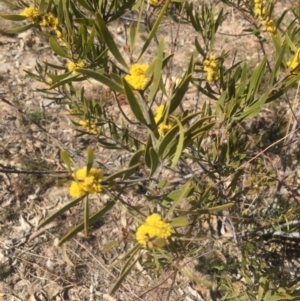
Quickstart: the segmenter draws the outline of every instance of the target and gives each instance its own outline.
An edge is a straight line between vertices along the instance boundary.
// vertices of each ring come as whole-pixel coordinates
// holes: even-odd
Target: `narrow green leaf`
[[[127,69],[128,69],[128,67],[124,59],[121,54],[117,45],[115,44],[113,36],[110,33],[104,21],[99,13],[97,11],[96,16],[96,24],[98,25],[101,35],[110,51],[117,61]]]
[[[185,198],[191,196],[194,191],[194,187],[190,187],[190,183],[188,186],[189,187],[181,188],[179,189],[171,192],[164,198],[164,202],[165,201],[169,203],[171,202],[172,203],[179,201],[181,198]]]
[[[138,62],[139,60],[150,44],[160,24],[162,19],[165,15],[167,9],[171,0],[167,0],[164,4],[164,5],[161,10],[159,15],[155,22],[155,23],[152,28],[142,49],[139,56],[138,57]]]
[[[109,73],[111,79],[119,85],[122,86],[122,79],[120,75],[112,72]]]
[[[157,153],[152,147],[149,149],[149,153],[151,162],[151,168],[150,175],[149,174],[150,178],[155,172],[159,164],[159,158]]]
[[[150,133],[148,135],[146,144],[145,149],[145,160],[146,166],[150,169],[151,169],[151,165],[150,148],[152,148],[153,147],[152,140]]]
[[[89,231],[89,204],[88,195],[87,195],[84,201],[84,229],[85,237],[88,237]]]
[[[296,53],[298,48],[298,46],[297,48],[291,39],[287,31],[285,35],[285,40],[291,50]]]
[[[275,295],[271,296],[272,292],[270,291],[267,292],[270,293],[268,297],[267,298],[267,294],[263,300],[266,301],[276,301],[283,300],[281,301],[292,300],[298,300],[296,299],[292,296],[286,293],[278,293],[280,292],[275,293]]]
[[[286,82],[277,90],[274,89],[274,93],[272,90],[273,93],[269,95],[269,96],[266,101],[266,103],[268,103],[277,99],[281,96],[287,91],[290,89],[290,85],[291,86],[300,80],[300,73],[296,75],[293,75],[289,77],[290,79]]]
[[[126,261],[124,266],[123,267],[117,280],[114,284],[110,289],[109,291],[109,295],[113,295],[118,289],[121,285],[122,283],[133,268],[142,255],[142,253],[137,256],[136,257],[130,265],[129,264],[131,261],[133,257],[140,248],[140,245],[136,244],[133,248],[132,254],[128,260]]]
[[[51,9],[53,5],[53,0],[47,0],[47,5],[46,12],[47,14],[51,12]]]
[[[69,9],[69,5],[70,1],[68,0],[63,0],[61,1],[62,5],[63,15],[64,24],[65,24],[67,28],[68,34],[72,34],[73,33],[73,29],[72,25],[73,21],[72,23],[70,19]]]
[[[194,117],[198,117],[196,116],[203,114],[203,111],[196,111],[198,112],[191,113],[186,116],[182,119],[180,121],[183,126],[187,124],[187,123],[193,119],[197,119]],[[208,120],[209,118],[213,118],[216,116],[214,115],[210,115],[212,116],[207,116],[203,118],[205,119],[199,119],[202,120]]]
[[[59,24],[62,24],[63,16],[63,8],[62,1],[64,0],[58,0],[58,3],[56,4],[57,6],[57,16]]]
[[[163,38],[162,38],[159,43],[158,51],[156,56],[155,65],[151,87],[148,97],[148,101],[151,102],[154,98],[156,94],[159,87],[160,82],[161,78],[162,66],[163,56],[164,42]]]
[[[245,108],[244,112],[240,114],[237,116],[232,116],[232,119],[241,121],[245,119],[245,118],[249,118],[255,116],[260,112],[262,107],[265,103],[268,97],[269,91],[267,91],[261,98],[252,105],[246,108]]]
[[[145,118],[140,104],[136,98],[130,86],[124,78],[123,77],[122,81],[124,88],[126,97],[132,111],[132,112],[137,119],[137,120],[146,125],[148,125]]]
[[[238,99],[245,93],[246,93],[245,89],[247,82],[247,71],[248,67],[246,63],[245,63],[243,67],[242,72],[240,79],[240,83],[236,90],[236,94],[235,98]]]
[[[286,54],[287,45],[288,44],[284,43],[283,44],[278,47],[280,47],[280,51],[278,52],[276,57],[275,60],[275,65],[272,71],[272,73],[269,82],[270,85],[273,85],[276,80],[278,79],[280,72],[280,67],[283,65],[285,65],[284,55]],[[277,39],[275,38],[273,38],[274,42],[272,43],[278,43]]]
[[[88,39],[87,44],[85,46],[81,57],[86,57],[89,52],[91,49],[94,43],[94,38],[96,30],[94,24],[91,30],[90,35]]]
[[[68,152],[64,150],[62,151],[61,152],[61,157],[64,162],[65,163],[70,174],[72,173],[71,166],[71,160]]]
[[[216,111],[216,115],[218,115],[219,117],[220,112],[224,114],[225,112],[225,100],[227,97],[227,91],[225,91],[227,90],[223,91],[219,98],[217,102]],[[222,118],[221,121],[223,120]],[[224,117],[225,119],[225,116]]]
[[[200,128],[190,133],[189,131],[189,135],[185,135],[186,138],[184,142],[184,149],[190,145],[193,141],[204,133],[208,131],[213,127],[215,126],[215,122],[210,122],[212,123],[205,124]]]
[[[196,86],[198,90],[209,98],[217,101],[219,96],[220,95],[216,95],[215,93],[210,87],[208,83],[206,83],[206,87],[205,88],[201,87],[201,83],[199,84],[197,84],[193,83],[194,86]]]
[[[251,97],[255,98],[257,93],[260,86],[261,81],[264,74],[265,67],[266,65],[267,57],[265,56],[258,66],[255,69],[252,75],[250,80],[248,93],[247,98],[248,100]]]
[[[88,10],[89,11],[94,13],[94,9],[93,8],[87,1],[83,0],[77,0],[81,6]]]
[[[170,182],[169,181],[164,179],[165,180],[162,180],[159,182],[157,187],[160,188],[165,188],[170,187]]]
[[[194,123],[190,125],[188,129],[186,130],[185,135],[186,136],[192,136],[192,134],[196,131],[197,131],[202,128],[203,124],[207,121],[209,121],[215,116],[206,116],[194,121]]]
[[[198,53],[202,55],[202,57],[205,57],[205,53],[200,44],[196,36],[195,39],[195,46],[198,52]]]
[[[171,220],[170,223],[172,226],[176,228],[177,227],[184,227],[189,225],[190,224],[187,218],[182,216],[176,218]]]
[[[92,147],[90,145],[87,150],[87,167],[86,174],[88,175],[93,165],[94,159],[94,152]]]
[[[65,212],[79,203],[85,196],[85,195],[82,196],[70,202],[63,207],[58,210],[53,214],[49,217],[44,220],[38,225],[38,229],[39,229],[48,224],[52,221],[58,217],[63,215],[64,211]]]
[[[264,287],[266,286],[266,278],[262,277],[259,280],[259,285],[257,297],[257,300],[262,300],[263,295],[264,291]]]
[[[29,24],[24,26],[18,27],[16,27],[11,29],[5,30],[5,33],[13,34],[20,33],[24,32],[30,29],[36,25],[33,24]]]
[[[141,150],[137,153],[131,159],[128,168],[123,171],[124,172],[123,175],[122,179],[124,180],[129,178],[140,166],[141,165],[140,158],[139,156],[144,153],[144,150]],[[134,167],[134,169],[131,168]],[[136,164],[133,164],[134,163]]]
[[[96,80],[109,87],[111,90],[124,94],[124,89],[119,85],[113,81],[109,78],[97,72],[87,69],[77,68],[76,71],[81,74],[92,78]],[[102,68],[101,71],[102,73]]]
[[[129,162],[128,167],[130,167],[139,163],[140,163],[140,157],[144,154],[144,150],[142,149],[140,150],[139,150],[136,152],[134,154],[131,158]]]
[[[178,135],[178,127],[176,126],[170,129],[160,142],[158,146],[158,153],[159,157],[164,158],[165,158],[166,153],[167,149],[168,151],[172,145],[177,143],[178,139],[176,136]]]
[[[141,8],[143,8],[144,1],[143,0],[140,0],[136,1],[136,2],[133,6],[131,10],[134,11],[135,11],[140,8],[141,5],[141,7],[140,11],[145,11]]]
[[[9,6],[10,6],[11,10],[12,9],[18,8],[17,7],[15,4],[8,0],[0,0],[3,2]]]
[[[66,70],[66,67],[64,66],[52,64],[46,61],[43,61],[44,64],[48,67],[49,67],[60,70]]]
[[[223,21],[223,8],[222,8],[219,13],[217,18],[215,22],[215,31],[216,33],[220,25]],[[213,14],[212,17],[213,21],[215,17],[214,16]]]
[[[152,254],[154,261],[156,269],[156,272],[159,273],[161,268],[160,265],[158,258],[155,251],[155,246],[157,249],[157,247],[159,248],[163,248],[165,244],[165,239],[158,237],[154,239],[155,240],[150,243],[152,243],[154,247],[152,251]]]
[[[50,37],[49,40],[50,45],[53,51],[58,55],[62,57],[69,58],[68,54],[63,50],[63,49],[56,41],[53,37]]]
[[[129,33],[130,51],[133,52],[135,45],[137,29],[137,24],[133,22],[131,22],[129,30]]]
[[[68,72],[66,73],[61,74],[57,75],[52,73],[47,73],[47,76],[52,79],[52,80],[54,83],[59,82],[67,78],[68,76],[69,78],[70,72]]]
[[[126,176],[127,179],[130,175],[131,175],[136,172],[136,170],[140,165],[140,163],[138,163],[138,164],[130,166],[129,168],[119,171],[111,175],[110,175],[103,179],[103,183],[104,182],[108,183],[117,178],[121,178]]]
[[[178,143],[176,149],[176,151],[172,160],[171,168],[175,168],[179,160],[183,149],[184,143],[184,130],[182,125],[180,121],[174,116],[172,116],[172,119],[175,119],[177,124],[179,128],[179,138]],[[173,155],[171,154],[170,154],[171,156]]]
[[[167,197],[168,200],[171,199],[174,201],[171,203],[171,207],[168,211],[167,216],[166,214],[165,220],[166,220],[170,219],[173,213],[173,212],[180,202],[191,195],[194,191],[194,187],[192,186],[190,181],[187,181],[182,188],[176,191],[170,193]]]
[[[80,24],[83,25],[91,27],[94,26],[95,22],[95,19],[86,18],[86,17],[84,18],[75,18],[74,21],[75,22]]]
[[[16,21],[22,21],[28,18],[28,17],[21,15],[0,15],[0,17],[7,20]]]
[[[170,114],[175,111],[180,104],[185,95],[188,90],[189,85],[191,78],[191,74],[188,74],[183,77],[183,78],[170,101],[169,111],[168,114]]]
[[[104,254],[108,252],[110,252],[110,250],[119,244],[119,241],[117,240],[113,240],[115,241],[111,241],[104,246],[101,251],[103,255]]]
[[[54,84],[50,87],[49,86],[49,90],[51,90],[61,86],[65,86],[63,85],[76,81],[82,81],[85,79],[82,77],[78,77],[78,75],[74,75],[76,76],[69,77]],[[73,74],[71,73],[73,72],[68,72],[69,75]]]
[[[90,217],[89,218],[89,225],[91,225],[98,221],[101,217],[105,214],[114,206],[115,202],[111,201],[112,202],[107,202],[103,208]],[[84,223],[81,223],[74,228],[74,229],[69,232],[59,241],[58,246],[60,246],[65,242],[69,240],[79,232],[83,230],[84,228]]]
[[[40,0],[39,4],[39,8],[38,12],[40,15],[44,13],[45,13],[46,9],[46,4],[45,0]]]
[[[198,215],[202,214],[205,214],[221,212],[222,211],[232,207],[236,204],[233,203],[229,203],[222,205],[213,207],[211,208],[204,209],[200,209],[196,211]],[[201,218],[200,216],[199,218]]]

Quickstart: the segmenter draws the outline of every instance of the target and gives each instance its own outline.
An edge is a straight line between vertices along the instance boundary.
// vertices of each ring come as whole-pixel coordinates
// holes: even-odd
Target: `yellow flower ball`
[[[75,198],[77,198],[83,195],[85,192],[82,188],[77,182],[73,181],[71,184],[69,191],[70,195]]]
[[[157,124],[161,119],[163,117],[163,113],[165,106],[163,105],[159,105],[161,106],[157,107],[156,112],[156,117],[155,115],[154,119]]]
[[[300,47],[296,52],[292,60],[293,61],[288,61],[287,63],[287,67],[292,70],[296,70],[295,69],[299,68],[300,62]]]
[[[136,238],[139,243],[148,247],[153,248],[153,244],[152,241],[158,238],[159,239],[165,239],[171,236],[174,231],[170,223],[165,222],[162,220],[160,215],[156,213],[154,213],[146,218],[145,222],[137,229],[136,234]]]
[[[137,229],[136,234],[136,239],[138,242],[139,243],[143,245],[146,245],[149,240],[148,230],[146,225],[142,225]]]
[[[97,134],[96,125],[87,120],[80,120],[79,123],[86,131],[91,133],[93,134]]]
[[[164,123],[161,123],[158,127],[158,132],[160,136],[164,136],[172,127],[171,125],[168,125]]]
[[[62,32],[59,30],[55,30],[56,35],[58,39],[62,39]]]
[[[37,17],[39,14],[38,10],[33,7],[28,7],[24,9],[20,14],[21,15],[28,17]]]
[[[98,193],[102,191],[102,188],[101,183],[103,178],[103,174],[101,170],[92,167],[87,175],[87,168],[86,166],[82,168],[75,171],[72,175],[75,180],[76,181],[72,181],[70,188],[70,195],[73,197],[79,197],[86,193],[95,194],[93,193]]]
[[[172,127],[171,125],[167,125],[167,124],[163,122],[158,125],[158,132],[160,136],[164,136]],[[163,112],[165,107],[164,105],[160,105],[157,109],[156,112],[156,116],[154,118],[155,122],[158,123],[160,122],[163,117]]]
[[[84,67],[84,63],[82,62],[75,63],[71,61],[70,61],[67,66],[67,67],[70,72],[71,70],[74,75],[80,74],[76,71],[76,68],[82,68]]]
[[[52,29],[56,30],[58,25],[58,18],[57,18],[50,14],[46,15],[48,16],[48,21],[49,25]]]
[[[148,77],[144,74],[147,69],[148,69],[149,65],[147,64],[133,64],[130,70],[130,74],[129,74],[125,76],[125,80],[131,85],[133,89],[138,90],[144,90],[148,82]]]
[[[48,25],[47,18],[46,20],[45,16],[43,16],[41,22],[40,20],[39,25],[43,27],[47,27]]]

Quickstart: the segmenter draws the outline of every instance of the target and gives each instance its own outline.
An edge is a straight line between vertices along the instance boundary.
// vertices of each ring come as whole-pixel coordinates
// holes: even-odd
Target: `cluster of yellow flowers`
[[[76,75],[79,73],[76,70],[76,68],[83,68],[85,66],[83,62],[82,61],[77,63],[75,63],[71,61],[70,61],[67,66],[68,70],[73,72],[74,75]]]
[[[146,218],[145,222],[137,229],[136,234],[136,239],[140,244],[150,247],[148,248],[152,248],[154,247],[151,241],[155,239],[156,238],[160,238],[165,239],[171,236],[174,231],[170,223],[165,222],[162,220],[160,215],[156,213],[154,213]]]
[[[86,166],[82,168],[75,171],[72,175],[74,179],[71,184],[69,192],[72,197],[79,197],[85,194],[86,193],[95,194],[93,193],[98,193],[102,191],[102,188],[101,183],[103,178],[103,174],[101,170],[92,167],[87,175],[87,168]]]
[[[20,14],[20,15],[25,16],[30,19],[32,23],[37,24],[41,25],[40,26],[53,29],[56,33],[57,37],[61,39],[62,38],[62,34],[60,30],[58,28],[58,19],[51,14],[41,13],[39,13],[39,10],[33,7],[26,7]]]
[[[275,25],[273,20],[268,17],[268,13],[264,5],[263,0],[254,0],[254,11],[260,21],[262,25],[266,27],[266,31],[270,32],[272,34],[277,34],[277,29]]]
[[[218,79],[218,76],[216,70],[217,70],[217,66],[216,59],[214,55],[209,55],[204,61],[203,63],[204,67],[204,71],[208,72],[207,73],[207,81],[213,81]]]
[[[287,63],[287,67],[292,70],[295,71],[300,71],[300,47],[296,52],[292,60],[293,61],[288,61]]]
[[[148,82],[148,78],[149,77],[145,76],[145,71],[148,69],[149,65],[147,64],[133,64],[130,70],[130,74],[129,74],[125,76],[125,80],[136,90],[144,90]]]
[[[97,134],[96,125],[92,123],[88,120],[80,120],[79,123],[79,125],[83,127],[86,131],[93,134]]]
[[[163,122],[158,125],[158,132],[160,136],[164,136],[172,127],[171,125],[167,125],[167,124]],[[163,112],[165,107],[164,105],[160,105],[157,109],[156,112],[156,116],[154,117],[156,124],[161,121],[161,120],[163,116]]]
[[[21,15],[31,19],[32,23],[38,23],[42,21],[42,16],[40,15],[38,10],[32,7],[27,7],[19,14]]]

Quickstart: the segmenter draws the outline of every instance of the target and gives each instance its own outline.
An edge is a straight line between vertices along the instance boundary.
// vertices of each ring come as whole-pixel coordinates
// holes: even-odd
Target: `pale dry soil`
[[[179,274],[173,283],[172,271],[165,271],[158,277],[142,272],[138,265],[128,277],[114,297],[109,297],[107,293],[112,284],[116,281],[121,265],[108,270],[108,266],[128,250],[134,243],[134,231],[137,225],[130,220],[122,206],[115,206],[114,210],[91,228],[90,238],[86,239],[80,234],[65,245],[65,250],[55,246],[67,229],[82,220],[82,207],[78,206],[71,209],[60,219],[51,224],[49,228],[37,232],[36,227],[41,220],[71,200],[68,194],[68,183],[58,187],[55,181],[58,177],[49,171],[66,171],[60,156],[60,146],[68,150],[77,166],[83,166],[85,161],[85,150],[89,144],[94,146],[97,166],[106,166],[107,172],[120,169],[127,163],[120,152],[102,149],[92,139],[84,136],[76,139],[76,129],[63,106],[48,99],[35,90],[42,86],[29,78],[25,71],[34,71],[36,61],[42,62],[46,60],[59,64],[64,63],[49,50],[47,41],[39,37],[34,30],[16,35],[5,34],[5,29],[13,26],[12,22],[0,20],[0,96],[11,103],[0,102],[0,280],[0,300],[129,300],[166,300],[171,287],[170,300],[216,300],[217,297],[204,287],[195,287],[184,277]],[[228,9],[217,39],[216,52],[229,51],[229,60],[236,56],[236,60],[245,59],[255,65],[259,60],[258,50],[259,46],[252,36],[243,35],[242,29],[248,26],[235,10]],[[186,25],[171,24],[166,20],[160,31],[160,36],[165,36],[166,50],[170,49],[170,44],[178,29],[178,38],[172,73],[175,78],[186,69],[195,35],[194,31]],[[258,132],[266,126],[275,123],[279,109],[287,111],[287,104],[283,101],[263,111],[262,116],[252,123],[252,130]],[[145,203],[142,191],[127,191],[123,198],[134,206]],[[125,47],[124,27],[122,22],[116,22],[111,28],[121,46]],[[91,97],[102,91],[103,87],[96,83],[85,83],[87,92]],[[194,108],[195,90],[191,88],[185,99],[184,108]],[[93,210],[99,209],[109,200],[109,196],[93,197]],[[101,251],[108,242],[119,238],[119,244],[105,255]],[[297,154],[293,151],[291,177],[298,185],[295,165],[298,161]],[[277,129],[277,134],[270,128],[270,139],[275,141],[286,129]],[[269,158],[280,171],[280,157],[273,153]],[[117,118],[121,118],[116,105],[112,103],[111,112]],[[0,2],[0,13],[19,13],[9,11],[4,4]],[[154,58],[154,45],[145,58]],[[201,95],[199,107],[208,99]],[[17,173],[16,170],[33,171],[26,173]],[[299,142],[295,141],[293,148],[297,150]],[[124,103],[124,109],[129,115],[129,110]],[[39,127],[29,120],[38,121]],[[49,172],[46,176],[37,172]],[[211,275],[204,276],[211,280]]]

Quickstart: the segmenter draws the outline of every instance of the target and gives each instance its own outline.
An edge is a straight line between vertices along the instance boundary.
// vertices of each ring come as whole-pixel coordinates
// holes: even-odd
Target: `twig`
[[[149,289],[140,295],[139,294],[139,299],[140,297],[141,298],[147,294],[151,291],[155,290],[156,289],[162,285],[164,283],[176,273],[176,271],[175,271],[172,273],[160,283],[157,285]],[[138,298],[136,298],[131,301],[134,301],[138,299]]]
[[[172,293],[176,278],[178,271],[177,269],[174,274],[170,288],[169,288],[166,300],[169,301],[171,296],[171,292]]]
[[[31,174],[46,175],[51,176],[51,174],[68,174],[68,171],[43,171],[29,170],[25,170],[7,169],[0,169],[0,173],[4,173],[23,174]]]
[[[255,234],[255,235],[264,236],[269,235],[286,237],[287,238],[294,238],[298,239],[300,238],[300,234],[298,230],[298,232],[288,232],[281,230],[284,228],[288,229],[292,226],[299,226],[300,224],[300,220],[294,220],[286,223],[280,224],[277,228],[277,230],[275,229],[269,228],[261,230],[256,231]],[[280,230],[278,230],[279,227]]]
[[[57,226],[58,224],[58,222],[57,221],[53,221],[51,222],[37,231],[36,231],[33,233],[31,235],[28,240],[28,242],[35,238],[36,237],[40,235],[44,232],[49,229]]]

